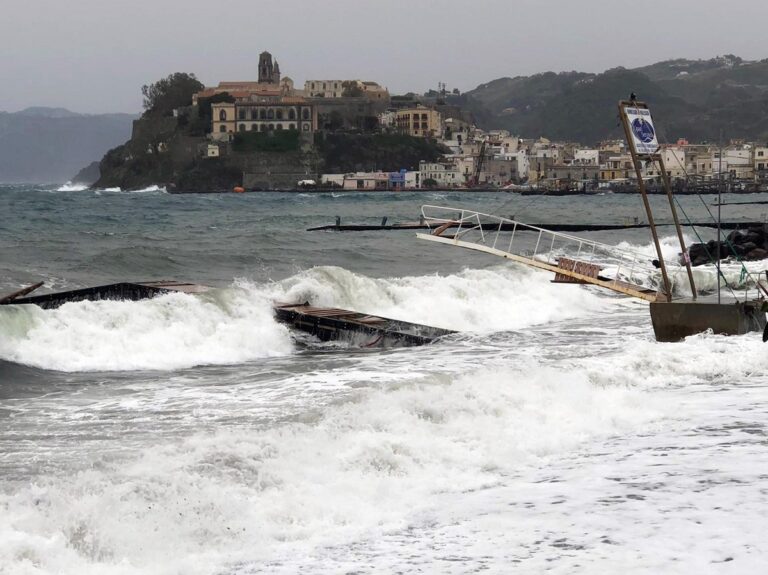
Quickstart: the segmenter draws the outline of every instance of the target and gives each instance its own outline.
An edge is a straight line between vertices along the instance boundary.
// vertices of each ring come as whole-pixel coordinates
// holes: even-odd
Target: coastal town
[[[313,172],[310,166],[278,181],[277,187],[334,188],[349,190],[392,190],[492,188],[554,193],[581,193],[632,188],[637,178],[624,140],[606,140],[590,146],[576,142],[550,141],[545,134],[535,139],[522,138],[505,130],[482,130],[475,125],[472,114],[450,102],[459,90],[448,91],[444,84],[424,95],[393,95],[376,81],[353,79],[309,79],[298,89],[290,77],[281,75],[279,63],[266,51],[259,58],[257,81],[224,81],[193,94],[192,111],[206,101],[211,108],[205,143],[196,147],[200,159],[217,159],[233,155],[244,139],[294,133],[304,149],[308,149],[318,135],[329,133],[396,134],[428,140],[438,145],[441,152],[439,159],[419,159],[418,164],[403,166],[367,166],[364,170],[342,173]],[[703,143],[683,139],[661,145],[669,176],[679,192],[708,189],[725,184],[731,191],[756,191],[768,189],[768,144],[737,140]],[[265,179],[264,169],[243,170],[243,186],[256,189]],[[647,166],[641,175],[651,189],[661,181],[661,174]],[[177,110],[175,115],[184,115],[189,111]]]

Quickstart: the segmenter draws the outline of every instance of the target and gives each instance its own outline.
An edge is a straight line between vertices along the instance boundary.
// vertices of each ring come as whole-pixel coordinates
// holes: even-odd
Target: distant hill
[[[83,115],[61,108],[48,108],[36,107],[13,113],[0,112],[0,183],[22,182],[45,183],[65,182],[80,170],[94,161],[100,159],[106,151],[126,141],[131,135],[132,122],[137,116],[126,114]]]
[[[523,137],[534,138],[542,136],[591,144],[607,138],[623,137],[616,120],[616,102],[633,91],[651,106],[662,136],[667,142],[683,137],[693,141],[717,140],[722,132],[724,138],[743,138],[768,141],[768,59],[757,62],[746,62],[735,56],[729,55],[708,60],[670,60],[635,69],[616,68],[600,74],[574,72],[537,74],[533,76],[497,79],[451,99],[451,103],[462,105],[473,113],[479,125],[486,129],[503,128]]]

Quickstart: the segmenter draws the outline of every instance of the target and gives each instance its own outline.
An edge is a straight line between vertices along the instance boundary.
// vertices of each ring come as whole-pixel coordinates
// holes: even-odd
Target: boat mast
[[[697,291],[695,285],[689,256],[675,206],[668,174],[666,170],[666,166],[662,154],[657,154],[656,160],[658,161],[661,170],[662,178],[669,204],[682,253],[683,260],[686,268],[693,299],[697,300]]]

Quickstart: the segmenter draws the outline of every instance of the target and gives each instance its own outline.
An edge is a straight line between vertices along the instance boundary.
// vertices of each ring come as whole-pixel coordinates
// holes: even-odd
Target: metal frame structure
[[[579,283],[595,285],[626,295],[652,302],[658,300],[659,295],[653,285],[642,285],[651,282],[657,272],[646,255],[571,235],[552,231],[495,215],[457,208],[426,205],[422,207],[422,216],[428,227],[436,226],[431,234],[417,234],[417,238],[487,253],[555,273],[558,283]],[[533,249],[524,249],[523,244],[532,244],[535,240]]]

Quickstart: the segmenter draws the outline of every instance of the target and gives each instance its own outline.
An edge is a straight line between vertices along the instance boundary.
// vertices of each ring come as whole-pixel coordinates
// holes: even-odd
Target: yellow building
[[[440,113],[433,109],[427,108],[423,106],[416,106],[418,107],[401,109],[396,112],[395,124],[399,132],[413,136],[420,137],[434,137],[442,133],[442,117]]]
[[[318,121],[315,107],[304,98],[296,97],[256,97],[231,103],[225,102],[212,104],[212,129],[211,138],[215,140],[228,140],[235,132],[258,131],[262,132],[288,130],[297,130],[303,133],[314,133],[317,129]]]

